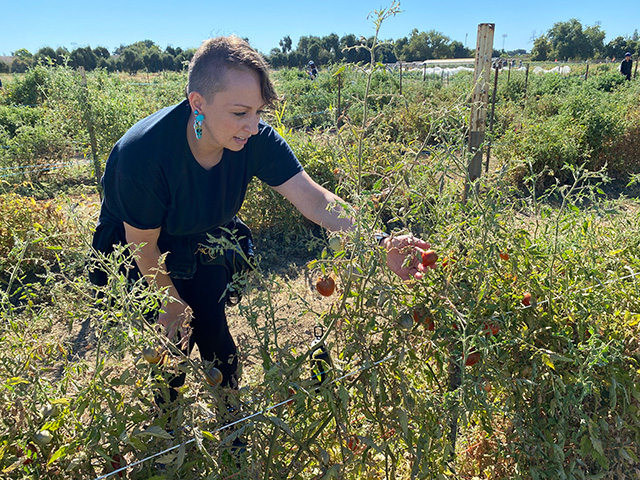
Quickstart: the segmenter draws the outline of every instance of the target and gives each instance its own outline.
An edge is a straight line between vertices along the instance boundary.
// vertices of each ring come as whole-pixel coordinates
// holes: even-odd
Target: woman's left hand
[[[391,236],[384,239],[382,244],[387,251],[387,264],[388,268],[399,276],[402,280],[421,279],[424,271],[430,268],[435,268],[435,264],[429,267],[425,267],[422,263],[422,252],[430,248],[430,244],[422,240],[411,235],[403,235],[399,236]]]

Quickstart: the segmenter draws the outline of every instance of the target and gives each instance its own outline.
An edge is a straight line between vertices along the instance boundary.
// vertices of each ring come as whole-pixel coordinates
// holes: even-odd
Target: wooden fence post
[[[484,140],[486,125],[489,86],[495,24],[479,24],[478,29],[474,75],[474,88],[472,96],[472,102],[470,119],[469,152],[472,156],[468,168],[468,177],[465,183],[463,202],[467,199],[470,183],[479,178],[481,174],[483,153],[481,147]]]
[[[83,67],[79,67],[81,78],[81,84],[80,97],[83,109],[83,118],[88,130],[93,161],[94,173],[96,180],[96,187],[101,200],[103,195],[102,188],[100,182],[102,175],[101,165],[97,150],[97,141],[94,128],[87,84],[87,80],[85,70]]]

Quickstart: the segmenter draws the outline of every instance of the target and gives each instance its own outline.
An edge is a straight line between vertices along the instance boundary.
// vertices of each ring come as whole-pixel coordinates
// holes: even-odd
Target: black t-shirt
[[[242,150],[236,152],[225,149],[221,161],[210,170],[206,170],[197,162],[188,145],[186,134],[187,123],[191,110],[186,100],[179,104],[163,109],[138,122],[116,143],[107,161],[102,181],[104,196],[99,221],[93,243],[99,251],[110,252],[112,244],[123,242],[123,222],[140,229],[162,228],[158,244],[162,251],[169,251],[167,266],[175,278],[189,278],[192,274],[193,255],[199,243],[217,228],[228,224],[240,209],[249,183],[254,176],[271,186],[281,185],[303,169],[289,146],[273,128],[261,121],[256,135],[251,136]]]

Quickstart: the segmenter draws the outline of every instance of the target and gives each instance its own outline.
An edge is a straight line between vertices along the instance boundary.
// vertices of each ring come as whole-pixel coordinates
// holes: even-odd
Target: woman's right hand
[[[178,332],[180,333],[179,340],[179,346],[183,348],[188,344],[191,333],[191,326],[192,310],[185,302],[179,299],[169,299],[163,306],[158,318],[158,324],[162,325],[165,334],[169,340],[173,340]]]

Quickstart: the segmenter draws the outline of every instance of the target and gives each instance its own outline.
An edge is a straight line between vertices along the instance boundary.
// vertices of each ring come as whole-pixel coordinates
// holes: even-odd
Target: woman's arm
[[[167,273],[163,262],[161,263],[161,254],[157,242],[161,229],[142,230],[125,223],[124,224],[127,242],[132,244],[132,249],[136,263],[142,274],[152,288],[167,288],[169,297],[175,300],[169,300],[163,307],[157,322],[162,325],[168,338],[173,338],[178,330],[185,316],[185,309],[189,306],[180,297],[170,277]],[[181,332],[183,337],[187,334],[186,330]]]
[[[341,205],[345,203],[341,198],[325,189],[310,178],[304,170],[274,189],[286,198],[306,217],[330,231],[348,231],[353,228],[354,222]],[[386,237],[381,244],[387,251],[387,265],[389,269],[405,280],[412,278],[421,278],[426,268],[421,261],[421,253],[431,247],[428,243],[410,235]]]
[[[341,198],[327,190],[312,180],[306,172],[302,171],[279,186],[273,188],[287,199],[306,217],[315,223],[331,231],[347,231],[351,229],[354,223],[352,219],[340,204],[346,203]]]

